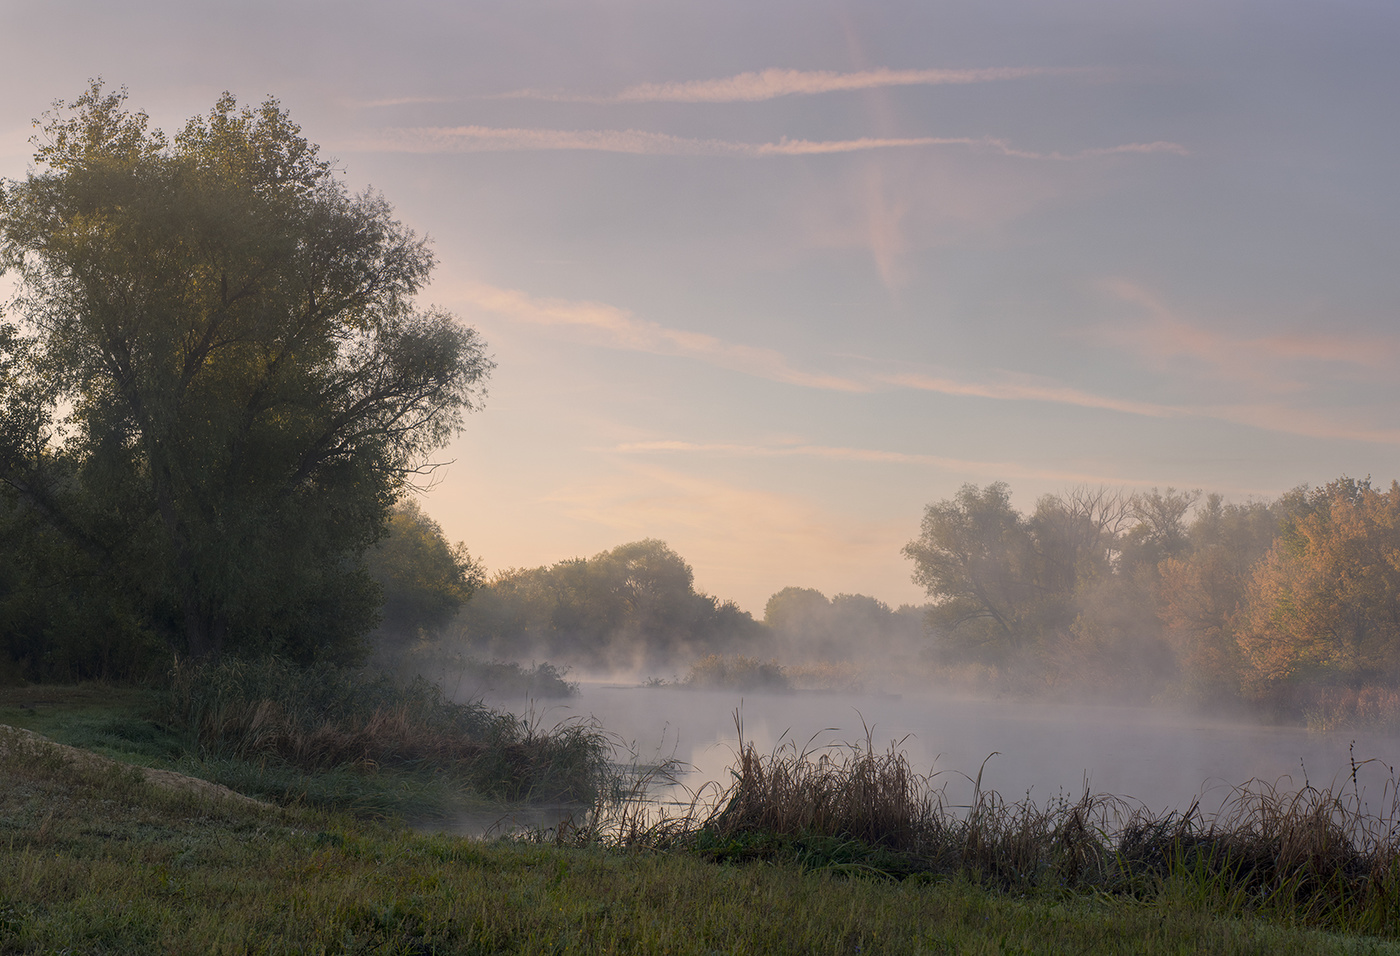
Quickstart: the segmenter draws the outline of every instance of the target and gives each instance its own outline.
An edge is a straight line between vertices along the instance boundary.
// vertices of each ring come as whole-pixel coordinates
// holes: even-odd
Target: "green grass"
[[[305,809],[264,809],[163,791],[120,769],[74,768],[39,747],[10,747],[0,770],[0,953],[658,953],[1362,953],[1400,952],[1396,944],[1298,930],[1244,919],[1222,919],[1187,896],[1146,904],[1071,895],[1004,896],[959,880],[861,878],[859,874],[756,862],[716,865],[689,854],[481,842],[415,833],[346,816]]]
[[[1114,953],[1400,953],[1400,903],[1372,900],[1367,923],[1350,910],[1318,911],[1297,901],[1341,899],[1351,890],[1292,885],[1243,851],[1272,845],[1260,825],[1310,821],[1307,812],[1225,821],[1215,834],[1179,817],[1116,844],[1071,805],[1034,811],[988,804],[976,820],[942,815],[897,757],[857,748],[848,760],[809,764],[799,751],[764,758],[748,750],[733,792],[708,815],[650,832],[639,817],[631,827],[537,835],[538,842],[490,843],[413,832],[395,823],[392,807],[457,802],[464,795],[416,770],[337,766],[316,770],[231,756],[192,756],[188,732],[162,719],[169,701],[154,691],[88,685],[0,690],[0,719],[126,762],[72,761],[47,744],[13,740],[0,728],[0,953]],[[157,787],[131,765],[179,769],[282,804],[262,807]],[[1320,931],[1316,924],[1366,929],[1388,938]],[[1302,827],[1309,840],[1331,831]]]
[[[242,793],[279,804],[345,810],[364,816],[429,821],[524,799],[588,801],[602,772],[603,741],[593,728],[578,723],[558,728],[534,728],[521,719],[479,707],[457,708],[423,685],[399,694],[391,683],[374,680],[368,689],[352,676],[332,675],[313,690],[303,685],[328,675],[316,674],[276,687],[280,664],[238,670],[231,667],[203,677],[204,686],[191,679],[175,689],[125,687],[94,683],[72,686],[39,685],[0,689],[0,723],[36,731],[56,741],[142,766],[172,770],[225,785]],[[280,700],[299,700],[302,706],[281,708],[281,734],[249,735],[246,720],[263,700]],[[431,745],[394,749],[416,734]],[[342,748],[335,758],[326,759],[326,737]],[[374,722],[375,712],[392,707],[394,720]],[[343,748],[347,738],[361,747],[353,752]]]

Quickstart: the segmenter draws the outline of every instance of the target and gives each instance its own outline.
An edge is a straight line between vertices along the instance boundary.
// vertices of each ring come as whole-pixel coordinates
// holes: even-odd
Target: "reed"
[[[1400,807],[1393,775],[1382,796],[1382,813],[1370,812],[1357,780],[1358,760],[1341,786],[1289,789],[1257,780],[1233,789],[1215,813],[1204,812],[1198,802],[1184,812],[1156,813],[1119,797],[1085,792],[1076,799],[1007,801],[972,777],[973,797],[967,805],[949,803],[946,780],[916,772],[896,744],[878,752],[870,740],[824,747],[785,741],[768,754],[745,741],[741,739],[728,787],[697,795],[687,812],[647,816],[643,786],[598,822],[554,835],[555,842],[684,848],[725,864],[761,860],[888,878],[957,879],[1015,894],[1109,895],[1151,902],[1190,902],[1217,911],[1377,935],[1400,936]]]

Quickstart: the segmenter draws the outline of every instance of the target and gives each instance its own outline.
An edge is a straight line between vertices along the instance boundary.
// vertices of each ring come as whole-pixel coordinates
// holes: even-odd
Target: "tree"
[[[1189,550],[1161,560],[1157,573],[1157,613],[1184,673],[1190,690],[1202,699],[1219,700],[1238,696],[1240,685],[1240,656],[1237,634],[1246,593],[1254,568],[1274,543],[1285,505],[1260,502],[1227,505],[1218,494],[1209,494],[1188,530]]]
[[[366,554],[369,573],[383,591],[382,619],[377,634],[382,644],[401,645],[427,631],[437,630],[448,623],[484,581],[484,573],[479,563],[472,558],[463,543],[449,544],[438,524],[425,514],[414,499],[406,499],[395,506],[389,518],[387,535]]]
[[[823,593],[815,589],[790,586],[774,593],[766,603],[763,620],[768,627],[785,634],[796,637],[824,629],[830,611],[831,603]]]
[[[1266,696],[1303,681],[1358,685],[1368,681],[1393,682],[1400,674],[1400,483],[1380,493],[1366,481],[1342,478],[1308,494],[1306,504],[1285,518],[1278,542],[1255,569],[1249,584],[1239,645],[1250,670],[1251,691]]]
[[[14,271],[21,285],[11,307],[21,323],[0,337],[0,478],[134,600],[180,653],[213,658],[229,647],[275,649],[305,658],[354,655],[357,638],[373,625],[379,599],[359,557],[378,536],[403,484],[479,405],[491,364],[475,331],[411,301],[434,265],[427,244],[394,220],[388,203],[372,192],[352,196],[275,100],[241,109],[229,93],[170,140],[98,81],[69,106],[57,101],[36,139],[38,170],[0,191],[0,267]]]
[[[933,602],[929,621],[965,646],[996,656],[1022,649],[1031,639],[1031,613],[1039,587],[1035,571],[1036,558],[1033,539],[1024,518],[1011,506],[1009,486],[999,482],[980,489],[971,484],[962,486],[955,498],[927,506],[919,537],[904,547],[903,554],[915,563],[913,580],[924,587]]]
[[[738,650],[750,652],[765,630],[734,604],[694,590],[692,568],[662,541],[649,539],[618,546],[588,559],[574,558],[546,567],[502,571],[485,584],[458,616],[458,636],[472,651],[517,659],[537,656],[594,669],[630,670],[640,665],[673,666],[709,654]]]
[[[1179,556],[1190,549],[1185,518],[1202,493],[1198,490],[1180,492],[1169,486],[1164,493],[1154,487],[1151,492],[1135,495],[1131,500],[1131,510],[1138,522],[1128,531],[1122,544],[1122,563],[1125,570],[1144,569],[1150,576],[1163,559]]]

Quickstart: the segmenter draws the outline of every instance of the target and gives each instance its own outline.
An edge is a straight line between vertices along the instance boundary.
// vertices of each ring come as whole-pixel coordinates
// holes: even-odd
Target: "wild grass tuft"
[[[1010,803],[974,779],[971,804],[951,805],[943,782],[914,771],[896,744],[877,752],[868,732],[864,742],[818,747],[786,741],[767,755],[745,742],[741,740],[728,788],[697,797],[687,811],[668,816],[646,811],[644,784],[587,827],[565,828],[555,835],[557,842],[684,848],[724,863],[764,860],[853,875],[967,880],[988,889],[1060,897],[1106,894],[1156,904],[1188,904],[1240,917],[1257,916],[1344,931],[1387,936],[1400,935],[1400,805],[1393,780],[1386,788],[1387,811],[1378,817],[1366,810],[1354,761],[1348,787],[1287,789],[1255,781],[1235,789],[1217,812],[1206,814],[1197,803],[1183,813],[1154,814],[1119,797],[1085,792],[1077,800],[1062,796],[1041,805],[1029,799]]]

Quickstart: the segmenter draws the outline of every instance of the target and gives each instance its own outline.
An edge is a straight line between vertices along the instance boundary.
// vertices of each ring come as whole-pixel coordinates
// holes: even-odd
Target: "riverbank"
[[[659,840],[630,847],[474,840],[415,832],[377,811],[355,813],[294,801],[292,806],[253,802],[201,784],[171,785],[174,774],[139,769],[135,764],[180,761],[165,730],[141,720],[139,691],[91,687],[75,689],[32,688],[0,700],[0,717],[22,718],[84,747],[62,748],[27,734],[7,733],[0,774],[0,953],[76,952],[689,953],[879,952],[1400,953],[1392,924],[1390,940],[1301,929],[1306,914],[1262,910],[1218,880],[1164,879],[1130,896],[1076,891],[1053,880],[1000,889],[971,873],[895,872],[828,845],[819,856],[804,842],[744,838],[723,846],[662,849]],[[338,778],[327,773],[319,786],[331,787]]]
[[[1149,904],[1049,893],[1014,898],[958,880],[886,880],[838,870],[815,871],[788,864],[715,865],[689,854],[560,847],[431,836],[342,814],[285,807],[265,808],[210,792],[165,787],[121,766],[68,761],[58,750],[30,740],[0,759],[0,952],[345,953],[955,953],[1400,953],[1396,943],[1321,933],[1245,919],[1223,918],[1188,897],[1165,897]]]

